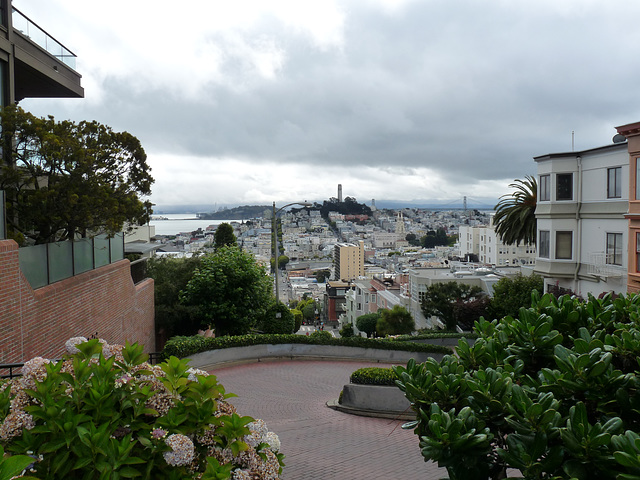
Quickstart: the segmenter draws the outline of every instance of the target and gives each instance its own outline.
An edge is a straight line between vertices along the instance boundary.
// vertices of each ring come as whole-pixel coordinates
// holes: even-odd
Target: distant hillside
[[[240,220],[263,217],[265,210],[271,211],[272,207],[265,205],[256,205],[250,206],[246,205],[222,210],[216,212],[206,213],[199,213],[197,217],[207,220]]]

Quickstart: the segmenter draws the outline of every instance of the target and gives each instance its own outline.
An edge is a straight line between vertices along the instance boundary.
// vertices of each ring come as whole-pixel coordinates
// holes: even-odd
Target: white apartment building
[[[535,272],[544,277],[545,291],[555,285],[585,297],[590,293],[596,296],[605,291],[627,292],[628,221],[625,217],[629,207],[629,158],[627,142],[577,152],[559,153],[535,157],[538,169],[538,194],[536,211],[538,247]]]
[[[459,227],[459,241],[461,258],[467,255],[476,255],[478,262],[490,265],[494,265],[500,267],[512,265],[518,266],[523,265],[531,265],[535,264],[536,256],[536,247],[533,245],[507,245],[503,244],[499,236],[495,232],[495,227],[492,225],[471,226],[465,225]]]

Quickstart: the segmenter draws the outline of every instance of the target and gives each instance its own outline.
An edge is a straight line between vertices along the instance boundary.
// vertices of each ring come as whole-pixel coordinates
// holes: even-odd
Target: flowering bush
[[[9,453],[30,455],[33,461],[28,474],[36,478],[98,478],[102,479],[139,477],[158,479],[278,479],[283,465],[278,436],[269,431],[263,421],[240,415],[226,399],[231,397],[213,375],[187,366],[187,362],[173,357],[159,365],[149,365],[140,345],[109,345],[102,340],[92,340],[76,337],[66,343],[68,354],[57,363],[38,357],[25,363],[21,377],[0,383],[0,445]]]

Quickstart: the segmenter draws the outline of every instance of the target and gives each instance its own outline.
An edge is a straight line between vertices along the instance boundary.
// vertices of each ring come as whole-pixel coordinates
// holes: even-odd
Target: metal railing
[[[147,264],[148,258],[141,258],[131,262],[130,267],[131,275],[134,285],[139,283],[143,281],[148,278],[147,273]]]
[[[13,28],[49,53],[74,70],[76,69],[76,55],[74,54],[51,36],[34,22],[16,8],[12,6],[12,18]]]

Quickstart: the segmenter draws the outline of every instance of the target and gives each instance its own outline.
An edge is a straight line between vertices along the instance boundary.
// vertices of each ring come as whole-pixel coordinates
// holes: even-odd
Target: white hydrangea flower
[[[176,466],[188,465],[192,462],[195,456],[195,448],[193,443],[187,436],[180,434],[173,434],[166,438],[165,443],[173,450],[163,453],[165,460],[169,465]]]
[[[35,357],[25,362],[21,370],[23,375],[27,375],[33,373],[38,370],[44,365],[50,363],[50,360],[46,359],[42,357]]]
[[[203,375],[208,377],[209,373],[203,370],[195,368],[192,367],[187,370],[188,376],[188,380],[191,381],[197,381],[197,379],[196,375]]]
[[[273,452],[279,452],[281,445],[278,435],[273,432],[268,432],[265,436],[263,441],[268,444],[269,444],[269,449]]]
[[[238,468],[232,472],[232,480],[251,480],[252,478],[250,471],[244,469],[240,469]]]
[[[75,354],[80,352],[80,350],[75,346],[77,345],[88,341],[85,337],[73,337],[68,340],[65,344],[66,349],[69,354]]]

